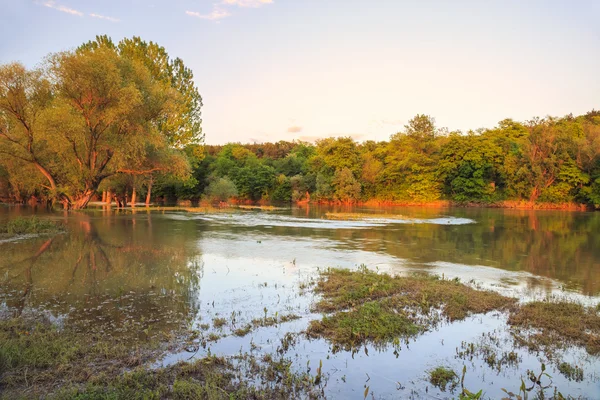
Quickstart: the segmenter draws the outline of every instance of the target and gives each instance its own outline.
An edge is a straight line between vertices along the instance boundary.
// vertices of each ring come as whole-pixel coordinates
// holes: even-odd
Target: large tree
[[[186,174],[188,170],[182,150],[185,145],[202,143],[203,137],[200,126],[201,99],[192,80],[193,76],[180,59],[170,60],[164,48],[153,43],[147,44],[138,38],[123,41],[117,48],[107,37],[98,37],[95,41],[82,46],[75,51],[51,55],[43,69],[30,71],[18,63],[0,67],[0,153],[35,167],[45,179],[49,195],[60,200],[68,207],[78,209],[86,206],[103,180],[118,174],[145,176],[157,172]]]

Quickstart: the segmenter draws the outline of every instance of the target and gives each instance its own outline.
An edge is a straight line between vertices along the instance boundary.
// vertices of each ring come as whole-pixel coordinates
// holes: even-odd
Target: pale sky
[[[192,69],[203,100],[203,127],[208,145],[233,141],[254,142],[301,139],[335,136],[351,136],[358,140],[386,140],[418,112],[434,116],[438,126],[464,130],[493,126],[506,117],[524,121],[534,116],[577,114],[600,108],[600,1],[546,1],[317,0],[0,0],[0,63],[19,61],[33,67],[48,53],[70,49],[103,33],[116,40],[136,35],[164,46],[172,57],[179,57]]]

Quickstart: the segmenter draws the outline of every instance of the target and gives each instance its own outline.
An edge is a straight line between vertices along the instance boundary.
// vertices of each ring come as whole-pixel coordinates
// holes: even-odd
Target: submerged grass
[[[79,333],[66,329],[60,329],[43,320],[29,321],[20,318],[0,321],[0,399],[35,398],[66,399],[192,399],[199,398],[222,399],[244,399],[319,398],[322,393],[313,376],[295,373],[290,367],[291,363],[282,358],[278,359],[258,360],[249,354],[228,358],[209,356],[191,363],[181,363],[165,368],[151,369],[147,365],[162,353],[162,344],[158,341],[126,343],[112,337],[87,333]]]
[[[57,233],[62,231],[65,229],[59,224],[45,219],[41,219],[34,216],[32,217],[18,217],[10,220],[4,223],[0,224],[0,238],[8,238],[19,235],[28,234],[36,234]]]
[[[333,314],[324,316],[321,321],[312,321],[307,331],[310,336],[325,337],[340,345],[351,347],[370,341],[382,344],[395,338],[414,336],[432,327],[443,318],[451,321],[463,319],[471,313],[483,313],[507,307],[515,303],[515,299],[502,296],[494,292],[476,290],[462,284],[457,280],[445,280],[435,276],[419,275],[404,277],[381,274],[362,268],[357,271],[341,269],[329,269],[323,272],[314,290],[323,297],[315,306],[316,311]]]
[[[588,308],[580,304],[568,302],[558,302],[540,301],[526,304],[514,310],[509,317],[508,323],[514,327],[525,328],[526,332],[517,332],[522,342],[530,348],[535,350],[552,348],[564,344],[573,344],[585,347],[588,353],[595,355],[600,354],[600,316],[597,308]]]

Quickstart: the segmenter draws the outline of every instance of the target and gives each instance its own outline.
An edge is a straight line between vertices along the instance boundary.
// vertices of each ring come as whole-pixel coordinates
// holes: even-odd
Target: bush
[[[238,191],[236,185],[228,177],[223,177],[211,182],[205,191],[206,196],[213,201],[226,201],[232,197],[238,196]]]

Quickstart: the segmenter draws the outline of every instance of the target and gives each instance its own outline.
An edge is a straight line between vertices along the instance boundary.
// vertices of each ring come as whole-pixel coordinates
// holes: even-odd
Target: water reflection
[[[153,214],[137,215],[123,215],[113,214],[101,216],[78,214],[62,218],[68,227],[67,233],[50,238],[39,238],[0,245],[0,286],[0,302],[5,313],[16,315],[35,310],[43,310],[57,320],[85,329],[93,325],[97,329],[148,335],[150,326],[153,332],[175,329],[188,323],[195,315],[202,268],[198,247],[194,245],[202,234],[193,224],[154,221]]]

